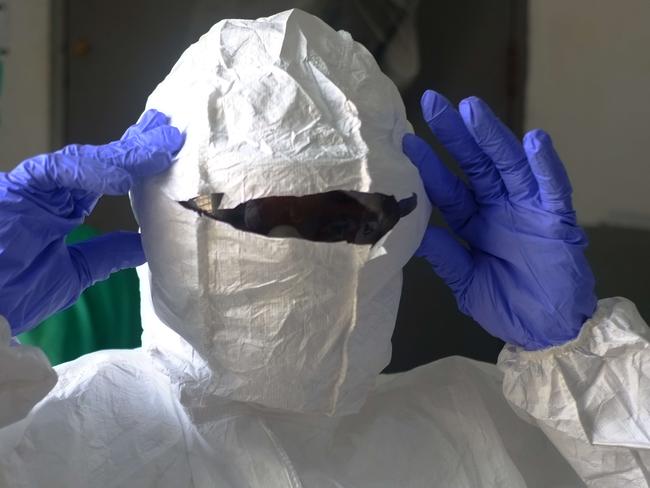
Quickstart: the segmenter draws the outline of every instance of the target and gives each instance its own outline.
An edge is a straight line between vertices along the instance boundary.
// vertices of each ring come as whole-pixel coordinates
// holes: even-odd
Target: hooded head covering
[[[419,245],[431,211],[417,171],[401,152],[401,139],[409,127],[397,88],[380,70],[371,54],[345,31],[336,32],[319,19],[297,9],[256,20],[223,20],[186,51],[166,78],[151,95],[146,106],[169,114],[172,124],[186,132],[186,142],[171,170],[136,187],[132,199],[149,265],[141,269],[144,345],[180,383],[185,398],[201,399],[213,395],[277,409],[333,415],[358,411],[377,375],[390,361],[391,339],[399,302],[402,268]],[[251,199],[274,196],[303,196],[336,190],[383,193],[399,200],[417,194],[419,206],[373,246],[269,237],[242,231],[186,209],[177,202],[212,193],[223,193],[221,208],[232,208]]]

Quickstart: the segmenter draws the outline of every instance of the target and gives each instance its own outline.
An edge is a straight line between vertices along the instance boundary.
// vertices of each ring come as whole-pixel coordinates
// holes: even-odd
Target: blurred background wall
[[[0,170],[6,171],[12,168],[16,163],[33,154],[46,151],[53,147],[52,133],[53,113],[53,69],[52,42],[53,11],[51,2],[42,0],[0,1],[0,61],[2,65],[0,84]]]
[[[526,97],[525,124],[528,128],[543,127],[552,133],[556,145],[567,165],[574,187],[574,200],[581,222],[588,224],[611,224],[650,229],[650,157],[648,151],[650,138],[650,3],[646,0],[625,0],[618,2],[603,0],[534,0],[529,3],[529,58]]]
[[[527,128],[542,127],[552,134],[572,178],[579,218],[591,237],[589,256],[594,267],[600,296],[624,295],[636,301],[645,317],[650,316],[650,258],[650,193],[644,188],[650,179],[650,161],[645,152],[650,114],[650,56],[646,53],[650,42],[650,4],[645,0],[610,2],[603,0],[501,0],[459,0],[452,2],[405,0],[184,0],[0,0],[0,49],[5,42],[7,53],[0,54],[4,67],[4,87],[0,95],[0,170],[8,170],[28,155],[53,149],[65,143],[101,143],[115,138],[138,117],[152,88],[162,79],[185,48],[221,18],[265,16],[295,5],[320,16],[334,27],[346,29],[369,48],[402,91],[409,116],[417,131],[431,140],[419,116],[418,99],[424,89],[433,88],[446,94],[454,103],[469,95],[481,95],[520,136]],[[406,266],[403,297],[393,342],[394,356],[389,372],[409,368],[452,353],[494,361],[502,344],[456,311],[454,299],[425,263],[415,259]],[[136,227],[126,199],[105,198],[89,222],[102,231]]]

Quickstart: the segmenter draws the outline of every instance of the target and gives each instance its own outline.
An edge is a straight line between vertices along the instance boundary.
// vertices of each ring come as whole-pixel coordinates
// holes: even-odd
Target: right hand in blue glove
[[[453,233],[467,243],[465,248],[446,229],[428,228],[418,253],[430,262],[436,272],[450,287],[462,312],[470,316],[496,337],[529,350],[539,349],[564,343],[576,337],[584,323],[595,311],[594,277],[583,253],[587,243],[584,233],[577,225],[571,201],[571,184],[547,133],[537,130],[528,133],[521,144],[480,99],[470,98],[461,102],[458,112],[443,96],[428,90],[422,98],[423,115],[433,133],[458,162],[469,180],[469,187],[450,172],[423,140],[412,134],[405,136],[403,143],[404,152],[418,168],[431,203],[439,208]]]
[[[25,161],[9,173],[0,173],[0,314],[8,320],[13,336],[29,329],[50,315],[73,304],[87,287],[121,269],[137,266],[145,262],[139,234],[126,232],[113,233],[70,246],[66,245],[64,239],[69,232],[81,223],[94,207],[101,195],[122,195],[127,193],[137,179],[163,171],[171,165],[173,153],[179,150],[183,143],[184,137],[176,128],[169,126],[166,115],[148,110],[137,124],[128,129],[120,141],[101,146],[71,145],[55,153],[38,156]]]

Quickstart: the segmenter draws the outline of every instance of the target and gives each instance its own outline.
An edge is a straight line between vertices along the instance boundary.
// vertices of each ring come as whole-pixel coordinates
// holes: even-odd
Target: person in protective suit
[[[389,487],[644,486],[648,485],[650,334],[633,304],[621,297],[596,301],[593,276],[583,254],[587,242],[571,206],[571,186],[547,134],[532,130],[520,143],[479,98],[466,99],[456,108],[433,90],[422,96],[423,117],[466,174],[467,184],[450,173],[424,141],[411,133],[399,94],[368,52],[344,32],[336,32],[314,17],[294,9],[265,19],[221,21],[186,52],[149,99],[146,113],[119,141],[103,146],[68,146],[61,151],[27,160],[0,180],[0,486],[101,487]],[[405,373],[379,376],[390,357],[390,342],[400,296],[402,267],[414,253],[427,259],[455,293],[460,310],[507,343],[496,366],[460,358],[447,358]],[[141,284],[143,348],[94,352],[52,369],[40,350],[19,344],[11,338],[76,300],[82,290],[116,270],[137,266]],[[64,235],[81,222],[102,194],[129,193],[142,234],[117,233],[66,246]],[[427,228],[432,203],[443,213],[450,229]],[[239,207],[237,226],[224,216]],[[375,232],[369,242],[361,237],[369,224]],[[273,214],[273,231],[260,227]]]

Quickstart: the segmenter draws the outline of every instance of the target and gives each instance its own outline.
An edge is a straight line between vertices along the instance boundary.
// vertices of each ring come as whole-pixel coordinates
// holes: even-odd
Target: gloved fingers
[[[476,97],[471,97],[462,101],[459,106],[460,113],[468,130],[484,153],[493,161],[504,183],[511,200],[526,200],[534,197],[537,193],[537,184],[527,159],[526,154],[521,144],[510,130],[498,119],[485,102]]]
[[[450,288],[456,297],[465,291],[469,285],[474,271],[474,262],[469,252],[444,229],[437,227],[429,227],[426,231],[421,245],[416,252],[416,256],[423,257],[430,263],[436,273]]]
[[[137,123],[128,128],[120,140],[124,140],[134,136],[134,135],[143,133],[160,126],[169,125],[170,118],[163,113],[153,109],[149,109],[143,113]]]
[[[70,193],[75,201],[75,205],[77,209],[81,209],[84,215],[89,215],[95,207],[101,195],[93,192],[88,192],[84,190],[71,190]]]
[[[168,168],[172,162],[172,156],[183,144],[184,138],[178,129],[164,125],[121,141],[117,141],[103,146],[69,146],[58,152],[33,158],[23,163],[11,173],[25,184],[43,191],[51,191],[61,188],[72,190],[83,190],[97,194],[122,195],[128,192],[136,179],[158,173]]]
[[[9,178],[13,183],[23,187],[31,187],[35,186],[38,189],[46,191],[53,191],[57,188],[52,182],[48,182],[41,174],[43,171],[43,167],[47,165],[47,156],[38,156],[36,162],[30,160],[23,163],[9,174]],[[74,200],[75,215],[82,215],[86,216],[91,213],[100,198],[100,194],[82,189],[66,189],[66,194],[70,196]],[[77,146],[68,146],[59,152],[64,155],[78,156]]]
[[[173,155],[179,151],[184,142],[184,135],[175,127],[164,125],[139,134],[134,133],[132,137],[103,146],[99,146],[97,157],[101,160],[126,170],[131,176],[138,178],[152,175],[168,169],[171,165]]]
[[[454,231],[458,231],[471,217],[478,210],[472,194],[463,182],[451,172],[437,156],[426,142],[414,134],[405,134],[402,143],[404,152],[418,169],[428,196],[433,205],[439,208],[447,222]]]
[[[467,129],[459,113],[445,97],[432,90],[426,90],[421,99],[421,107],[423,116],[432,132],[459,164],[475,192],[476,199],[479,203],[497,199],[505,193],[505,189],[499,173],[490,158],[483,152]]]
[[[562,214],[572,213],[573,209],[571,199],[572,189],[570,181],[564,166],[553,146],[550,136],[542,130],[534,130],[527,133],[524,138],[524,146],[530,165],[538,184],[541,202],[543,207],[550,212]]]
[[[79,276],[81,289],[85,289],[98,281],[104,280],[117,271],[142,265],[146,260],[140,238],[140,234],[132,232],[114,232],[68,246],[71,259]]]

